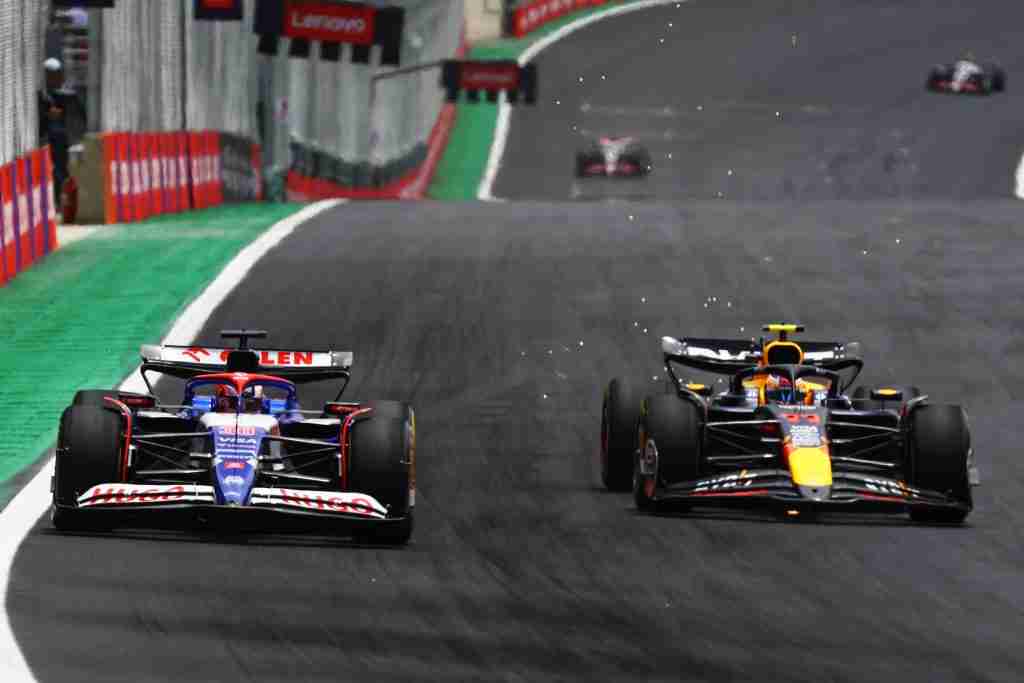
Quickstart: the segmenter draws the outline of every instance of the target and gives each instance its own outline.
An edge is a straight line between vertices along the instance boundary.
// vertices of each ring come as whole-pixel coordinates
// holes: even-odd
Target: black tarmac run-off
[[[496,195],[525,200],[501,204],[351,204],[307,224],[265,258],[211,319],[200,339],[212,343],[219,329],[245,324],[271,329],[275,346],[338,345],[356,351],[352,397],[412,400],[419,426],[417,531],[406,549],[378,549],[271,536],[226,542],[175,534],[59,538],[43,520],[16,556],[8,602],[13,628],[40,681],[241,680],[405,681],[566,680],[1012,681],[1024,670],[1019,631],[1024,618],[1021,437],[1021,204],[1010,197],[1024,130],[1014,78],[1024,73],[1020,3],[859,2],[829,0],[813,3],[690,3],[628,15],[584,30],[541,55],[542,104],[516,110]],[[628,497],[600,489],[596,460],[601,388],[616,373],[661,389],[657,339],[661,334],[750,335],[761,322],[782,319],[804,323],[813,337],[863,340],[870,382],[901,381],[968,408],[984,484],[967,527],[917,528],[901,519],[830,519],[807,525],[733,512],[674,518],[637,515]],[[572,125],[610,133],[644,133],[660,162],[643,189],[650,202],[572,202]],[[969,48],[999,58],[1008,71],[1008,93],[984,100],[925,95],[926,68]]]

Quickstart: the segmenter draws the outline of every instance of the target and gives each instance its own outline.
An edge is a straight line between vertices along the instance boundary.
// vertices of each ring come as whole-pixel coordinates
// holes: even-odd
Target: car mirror
[[[661,339],[662,350],[664,354],[672,356],[683,356],[685,352],[685,348],[682,342],[674,337],[664,336]]]

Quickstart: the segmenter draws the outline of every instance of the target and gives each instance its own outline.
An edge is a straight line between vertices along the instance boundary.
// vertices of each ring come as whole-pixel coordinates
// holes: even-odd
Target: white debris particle
[[[741,333],[745,331],[745,327],[740,325],[739,330]]]
[[[663,44],[665,42],[664,39],[665,38],[660,38],[659,41],[659,43]]]
[[[581,83],[585,82],[584,81],[584,77],[580,76],[578,80]]]
[[[638,321],[634,321],[634,324],[633,322],[634,327],[638,327],[639,326]]]
[[[644,327],[642,331],[645,334],[649,333],[648,332],[648,328]]]
[[[580,347],[583,347],[584,345],[584,341],[580,339],[578,343]]]
[[[672,153],[668,153],[667,156],[668,159],[672,159],[673,158],[673,154]]]
[[[782,114],[778,111],[775,112],[776,117],[780,117],[781,115]]]
[[[555,103],[556,105],[560,105],[561,101],[557,99],[556,98]]]
[[[629,215],[628,217],[629,221],[634,221],[634,215]]]
[[[901,239],[899,238],[896,239],[896,244],[901,244]]]
[[[606,80],[606,75],[604,74],[601,75],[601,80]]]
[[[703,106],[702,105],[698,105],[697,108],[698,111],[702,111],[703,110]]]
[[[727,308],[731,308],[732,307],[732,303],[731,301],[727,301]]]
[[[646,297],[642,297],[641,299],[641,303],[646,303]]]
[[[868,251],[866,250],[862,250],[862,255],[867,255],[868,253]]]
[[[549,397],[550,396],[546,393],[543,393],[542,396],[543,399],[548,399]]]
[[[733,175],[733,171],[732,169],[728,169],[727,174],[728,176],[732,176]]]
[[[704,308],[708,308],[709,305],[706,301],[703,305]]]

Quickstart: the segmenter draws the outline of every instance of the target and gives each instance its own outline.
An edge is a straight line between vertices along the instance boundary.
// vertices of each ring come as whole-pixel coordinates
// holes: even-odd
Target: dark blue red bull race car
[[[601,431],[601,474],[606,487],[613,490],[632,489],[639,510],[686,510],[695,506],[765,506],[795,517],[826,511],[908,511],[913,520],[928,523],[961,523],[973,507],[971,488],[978,480],[965,410],[957,405],[934,403],[912,386],[863,388],[847,393],[863,366],[855,345],[837,342],[796,342],[788,337],[804,328],[790,324],[772,324],[764,330],[779,333],[776,338],[754,340],[663,337],[662,350],[670,387],[668,393],[641,398],[625,379],[613,379],[604,393]],[[683,381],[676,372],[679,367],[731,376],[727,390],[716,394],[706,385]]]
[[[60,530],[106,530],[120,526],[165,527],[198,524],[226,531],[318,531],[355,537],[366,542],[405,543],[411,537],[415,499],[415,417],[410,405],[392,401],[356,403],[339,400],[349,380],[353,356],[350,352],[250,349],[248,340],[265,337],[265,331],[224,331],[224,338],[240,339],[238,349],[173,346],[143,346],[141,372],[150,392],[135,393],[113,390],[80,390],[61,418],[53,486],[52,522]],[[340,381],[338,395],[319,410],[301,410],[296,385],[323,380]],[[182,402],[172,405],[161,404],[151,389],[150,372],[185,380]]]

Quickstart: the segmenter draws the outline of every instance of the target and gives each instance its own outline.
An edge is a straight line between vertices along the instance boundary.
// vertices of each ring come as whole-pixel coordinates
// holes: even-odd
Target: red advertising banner
[[[44,203],[47,208],[45,232],[46,232],[45,249],[46,254],[52,251],[58,247],[56,221],[59,207],[57,201],[54,200],[54,182],[52,156],[51,148],[47,146],[42,151],[42,156],[44,175]],[[62,191],[58,196],[63,197]]]
[[[500,62],[462,62],[459,77],[459,87],[466,90],[486,90],[491,91],[515,89],[519,87],[520,73],[519,65],[514,61]]]
[[[293,38],[299,38],[327,42],[369,45],[373,43],[375,27],[375,8],[366,5],[348,4],[331,4],[320,2],[304,2],[300,0],[285,0],[285,11],[284,35]]]
[[[29,210],[29,195],[30,191],[26,160],[19,157],[14,163],[15,190],[16,196],[15,208],[16,242],[16,253],[15,257],[17,269],[19,271],[30,266],[33,260],[31,232],[32,225]]]
[[[590,7],[606,4],[610,0],[534,0],[515,8],[513,18],[513,34],[518,37],[522,37],[546,24],[567,14]]]
[[[13,254],[13,245],[14,233],[13,210],[13,194],[11,190],[9,176],[10,164],[0,167],[0,218],[0,284],[4,284],[15,275]]]
[[[30,173],[30,196],[32,221],[30,227],[33,254],[35,258],[41,258],[46,252],[46,240],[47,216],[44,207],[44,194],[46,186],[43,149],[31,151],[25,161]]]

